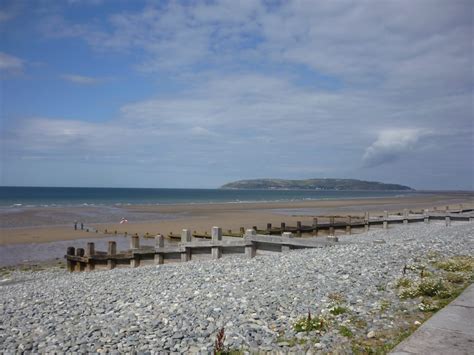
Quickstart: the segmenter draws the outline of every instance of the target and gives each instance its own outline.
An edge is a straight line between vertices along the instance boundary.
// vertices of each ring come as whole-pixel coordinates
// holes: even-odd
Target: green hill
[[[348,190],[397,191],[409,191],[414,189],[407,186],[395,184],[388,184],[379,182],[358,180],[354,179],[316,179],[296,180],[274,179],[252,179],[250,180],[241,180],[225,184],[226,185],[221,186],[222,189],[282,189],[315,190]]]

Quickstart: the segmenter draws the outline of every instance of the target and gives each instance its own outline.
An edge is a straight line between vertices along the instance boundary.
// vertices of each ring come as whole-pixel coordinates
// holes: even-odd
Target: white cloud
[[[404,128],[402,129],[387,129],[379,132],[377,140],[372,145],[367,148],[363,157],[363,161],[366,167],[374,167],[391,162],[400,158],[405,154],[411,153],[416,146],[420,139],[428,134],[425,130],[413,128]]]
[[[68,22],[59,11],[51,11],[43,26],[43,33],[52,38],[79,38],[103,55],[119,55],[125,60],[132,58],[131,66],[146,73],[146,82],[156,80],[160,93],[120,104],[118,116],[106,122],[92,123],[49,118],[33,131],[17,126],[21,139],[14,143],[26,150],[39,143],[38,151],[47,156],[59,151],[94,156],[127,156],[131,162],[136,154],[141,160],[168,159],[167,163],[202,159],[199,154],[225,167],[234,155],[256,170],[261,166],[283,166],[279,160],[291,161],[292,166],[312,166],[308,171],[318,171],[319,167],[336,173],[343,166],[354,174],[370,171],[375,174],[384,169],[360,169],[361,156],[366,167],[380,166],[408,153],[415,161],[422,151],[432,161],[439,159],[427,147],[434,144],[430,136],[443,137],[437,142],[439,150],[446,152],[456,146],[459,161],[472,161],[472,153],[466,146],[472,146],[472,5],[470,1],[341,1],[324,2],[302,1],[276,2],[227,0],[207,2],[173,2],[148,3],[143,7],[106,13],[87,22]],[[81,84],[93,84],[103,79],[68,74],[64,79]],[[54,129],[63,125],[75,133],[53,135]],[[445,132],[465,132],[462,136]],[[225,142],[216,149],[216,141]]]
[[[211,131],[210,130],[203,127],[197,126],[191,128],[190,132],[193,136],[204,137],[209,137],[216,136],[216,134]]]
[[[213,149],[213,144],[203,145],[205,138],[216,137],[228,147],[245,155],[256,147],[260,148],[254,156],[273,153],[277,155],[289,147],[282,142],[291,141],[290,150],[285,153],[289,158],[293,155],[324,161],[330,158],[335,163],[350,156],[345,153],[336,156],[328,152],[352,150],[352,154],[361,154],[372,138],[371,129],[380,131],[379,139],[367,149],[364,159],[365,165],[373,165],[389,158],[395,158],[398,153],[408,149],[426,134],[427,130],[411,129],[394,130],[387,128],[395,124],[406,127],[421,118],[430,117],[430,125],[441,131],[456,128],[463,131],[462,125],[445,120],[445,107],[453,116],[466,97],[450,98],[436,106],[431,102],[400,108],[389,101],[362,93],[329,93],[307,88],[298,87],[287,80],[252,74],[213,77],[177,97],[162,96],[121,106],[119,115],[113,119],[98,123],[75,120],[44,118],[31,118],[15,129],[11,143],[23,151],[42,153],[47,157],[55,152],[76,155],[81,152],[97,156],[115,151],[133,158],[134,153],[143,156],[153,156],[156,149],[166,148],[168,154],[184,156],[194,149],[193,143],[199,142],[200,149]],[[225,153],[224,149],[211,154]],[[186,144],[181,144],[184,136]],[[358,156],[352,156],[354,162]]]
[[[471,5],[469,1],[388,1],[375,3],[371,1],[342,1],[322,3],[311,1],[289,1],[273,7],[259,1],[226,1],[182,5],[172,2],[159,6],[148,5],[141,10],[111,14],[104,23],[68,23],[57,15],[47,20],[44,29],[48,35],[56,37],[80,37],[99,51],[125,51],[142,53],[136,67],[144,71],[174,71],[180,74],[199,71],[201,65],[213,67],[215,71],[225,73],[252,63],[303,65],[313,72],[331,76],[345,84],[381,90],[395,98],[429,97],[451,95],[470,88],[472,81],[472,26]]]
[[[104,79],[97,78],[93,77],[80,75],[72,74],[63,74],[65,75],[61,75],[61,78],[67,81],[69,81],[76,84],[85,85],[93,85],[98,84],[104,81]]]
[[[20,72],[23,70],[24,64],[24,60],[23,60],[19,58],[2,52],[0,52],[0,70],[2,70],[8,72]]]

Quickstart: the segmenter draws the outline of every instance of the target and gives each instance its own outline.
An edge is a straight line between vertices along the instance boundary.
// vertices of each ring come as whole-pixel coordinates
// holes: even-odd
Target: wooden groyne
[[[329,217],[329,222],[323,223],[318,223],[318,218],[313,218],[312,226],[306,226],[299,222],[294,226],[287,226],[282,222],[279,228],[273,228],[269,222],[266,229],[260,230],[255,226],[251,229],[247,229],[243,235],[230,233],[223,238],[223,233],[221,227],[213,227],[209,236],[209,240],[193,240],[191,237],[208,238],[208,234],[198,235],[187,229],[183,229],[179,237],[180,243],[173,246],[165,246],[163,234],[155,236],[155,246],[140,247],[140,239],[138,235],[131,236],[129,250],[118,252],[115,241],[109,241],[107,251],[95,251],[95,243],[87,243],[86,249],[80,248],[68,247],[65,257],[67,261],[67,267],[69,271],[91,271],[98,267],[110,269],[120,266],[138,267],[142,263],[162,264],[166,261],[188,261],[192,259],[193,255],[210,254],[213,259],[218,259],[224,254],[243,254],[251,258],[255,256],[258,250],[283,252],[295,249],[325,247],[339,243],[335,232],[341,230],[349,235],[355,227],[367,231],[374,226],[386,228],[393,224],[430,223],[430,221],[444,221],[446,226],[450,226],[452,221],[473,221],[474,216],[471,209],[465,210],[461,209],[456,211],[432,212],[425,211],[420,214],[411,214],[405,209],[401,215],[390,215],[386,210],[382,217],[372,218],[367,211],[363,218],[355,219],[349,216],[344,218]],[[301,238],[303,233],[311,233],[316,236],[320,230],[327,230],[328,234],[326,238]],[[243,237],[232,241],[227,237]]]
[[[87,249],[68,247],[66,257],[68,271],[93,271],[97,265],[109,269],[124,265],[132,267],[139,267],[141,262],[152,262],[156,264],[162,264],[167,260],[181,261],[183,262],[191,260],[193,255],[210,254],[213,259],[219,259],[224,254],[244,254],[252,259],[256,254],[257,250],[262,250],[280,252],[288,251],[293,249],[314,248],[334,245],[338,240],[333,237],[323,240],[296,238],[289,231],[280,236],[258,235],[254,229],[247,230],[244,238],[237,240],[223,240],[222,228],[213,226],[210,241],[193,241],[191,232],[184,228],[181,235],[181,243],[175,246],[164,246],[164,235],[157,235],[155,239],[156,243],[155,247],[148,246],[141,249],[138,236],[131,236],[130,250],[118,253],[115,241],[109,241],[107,252],[95,251],[95,243],[87,243]]]

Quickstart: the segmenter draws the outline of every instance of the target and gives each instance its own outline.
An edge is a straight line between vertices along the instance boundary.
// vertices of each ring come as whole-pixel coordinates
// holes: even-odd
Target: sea
[[[414,191],[351,191],[301,190],[243,190],[221,189],[186,189],[164,188],[100,188],[78,187],[14,187],[0,186],[0,207],[6,208],[11,207],[48,207],[63,206],[67,207],[86,206],[119,206],[142,205],[188,204],[219,203],[238,203],[292,201],[344,199],[370,198],[385,197],[399,197],[416,194]]]

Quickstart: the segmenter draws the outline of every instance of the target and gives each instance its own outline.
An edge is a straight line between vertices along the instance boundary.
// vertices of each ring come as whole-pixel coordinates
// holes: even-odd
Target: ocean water
[[[416,192],[406,191],[318,191],[296,190],[236,190],[214,189],[174,189],[152,188],[83,188],[61,187],[0,187],[0,207],[9,207],[96,206],[158,205],[167,204],[218,203],[268,202],[281,201],[293,201],[339,199],[369,198],[406,196],[416,194]]]

